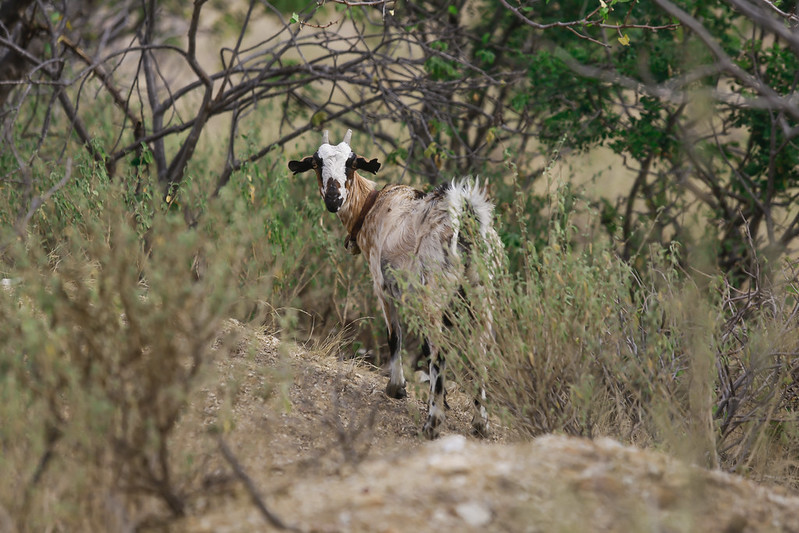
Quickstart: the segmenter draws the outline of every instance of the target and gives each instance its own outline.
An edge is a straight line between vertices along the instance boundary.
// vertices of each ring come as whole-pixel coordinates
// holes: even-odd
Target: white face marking
[[[334,180],[339,189],[339,193],[342,199],[342,205],[347,202],[348,193],[345,186],[346,178],[346,170],[345,166],[348,159],[352,153],[350,146],[343,142],[337,145],[322,144],[317,151],[318,156],[322,159],[322,187],[320,191],[323,198],[330,185],[331,180]]]

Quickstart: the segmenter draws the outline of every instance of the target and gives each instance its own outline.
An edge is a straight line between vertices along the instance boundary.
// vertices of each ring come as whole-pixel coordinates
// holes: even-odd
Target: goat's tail
[[[494,240],[495,234],[492,223],[494,206],[488,199],[485,187],[480,185],[479,180],[465,179],[459,182],[452,182],[447,195],[454,234],[452,244],[457,247],[456,253],[473,250],[474,240],[479,238],[484,244]]]

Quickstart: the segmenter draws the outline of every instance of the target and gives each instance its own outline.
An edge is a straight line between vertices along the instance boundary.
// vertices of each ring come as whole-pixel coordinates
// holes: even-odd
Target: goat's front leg
[[[473,434],[478,437],[485,438],[488,436],[489,432],[487,411],[485,407],[486,397],[485,387],[481,379],[478,395],[473,401],[474,409],[473,417],[471,422]]]
[[[429,375],[430,381],[429,406],[427,419],[422,429],[423,435],[429,439],[434,439],[438,437],[440,433],[440,429],[445,419],[445,380],[444,375],[446,364],[444,357],[440,355],[439,349],[433,345],[429,343],[430,355]]]
[[[402,330],[397,309],[393,302],[381,300],[387,327],[388,340],[390,353],[389,371],[390,373],[389,382],[386,389],[386,394],[392,398],[401,399],[407,396],[404,374],[401,357],[402,337]]]

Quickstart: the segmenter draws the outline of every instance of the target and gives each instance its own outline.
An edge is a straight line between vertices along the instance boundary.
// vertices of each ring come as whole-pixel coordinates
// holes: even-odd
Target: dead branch
[[[244,485],[253,503],[267,522],[273,527],[281,530],[296,531],[302,531],[299,528],[286,524],[266,506],[257,488],[240,463],[225,442],[222,436],[219,436],[218,441],[220,450],[224,458],[232,468],[236,476]]]

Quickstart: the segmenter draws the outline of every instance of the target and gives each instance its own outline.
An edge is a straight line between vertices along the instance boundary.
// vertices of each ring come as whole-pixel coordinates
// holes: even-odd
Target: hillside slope
[[[467,437],[470,417],[468,399],[453,389],[447,429],[440,440],[426,443],[416,435],[425,406],[411,386],[408,400],[391,400],[384,395],[385,377],[372,368],[328,355],[293,349],[279,357],[276,338],[248,333],[234,356],[219,362],[219,389],[207,389],[203,405],[195,405],[200,424],[185,423],[185,437],[197,443],[203,427],[223,422],[226,441],[259,491],[264,503],[285,522],[304,531],[377,531],[382,532],[427,531],[664,531],[743,532],[766,531],[799,532],[799,497],[734,476],[693,467],[659,453],[622,445],[609,439],[588,440],[561,436],[543,436],[531,442],[517,442],[501,427],[488,442]],[[226,483],[218,492],[210,492],[175,529],[185,531],[271,531],[239,483]],[[264,399],[263,388],[270,379],[289,373],[286,392]],[[222,479],[229,465],[211,462],[207,471]],[[223,392],[235,385],[235,393]],[[219,401],[226,394],[232,401]]]

